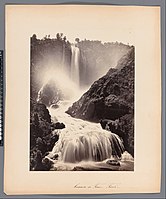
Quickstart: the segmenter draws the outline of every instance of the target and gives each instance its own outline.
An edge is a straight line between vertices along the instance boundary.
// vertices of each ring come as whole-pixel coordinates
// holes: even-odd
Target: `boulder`
[[[52,128],[57,129],[61,129],[65,128],[65,124],[63,123],[57,122],[52,124]]]
[[[114,166],[120,166],[120,162],[117,160],[107,160],[106,164],[108,164]]]

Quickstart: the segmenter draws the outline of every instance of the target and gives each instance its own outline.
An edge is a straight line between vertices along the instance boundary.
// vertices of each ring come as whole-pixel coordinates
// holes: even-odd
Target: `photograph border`
[[[164,89],[165,81],[165,28],[165,1],[163,0],[158,0],[154,1],[150,0],[144,1],[137,0],[133,1],[121,0],[122,1],[117,0],[111,1],[112,0],[107,1],[103,1],[99,0],[95,2],[89,1],[85,1],[81,2],[77,1],[74,2],[70,1],[53,1],[48,0],[47,3],[43,0],[38,0],[14,1],[10,0],[12,1],[5,0],[7,1],[1,1],[0,4],[0,23],[2,28],[0,30],[0,49],[1,49],[5,50],[4,45],[5,38],[4,29],[4,8],[5,4],[59,4],[79,4],[106,5],[141,5],[156,6],[156,5],[161,7],[161,30],[162,60],[162,98],[162,151],[162,175],[161,192],[158,194],[115,194],[117,195],[111,194],[106,194],[108,195],[103,194],[99,195],[100,194],[88,195],[89,194],[84,195],[80,195],[76,194],[72,195],[44,195],[31,195],[23,196],[20,195],[16,197],[18,198],[46,198],[80,198],[85,198],[83,197],[90,198],[101,198],[99,197],[106,198],[164,198],[165,194],[165,87]],[[0,197],[5,198],[13,198],[17,196],[7,196],[3,193],[3,187],[4,186],[0,187]],[[0,183],[1,185],[3,181],[3,161],[0,161],[2,163],[0,167],[0,179],[2,179]],[[0,159],[3,160],[4,155],[3,157],[4,152],[3,147],[0,147]],[[5,74],[5,67],[4,69],[4,76]],[[5,100],[5,94],[3,99]],[[4,91],[5,89],[5,84],[4,86]]]

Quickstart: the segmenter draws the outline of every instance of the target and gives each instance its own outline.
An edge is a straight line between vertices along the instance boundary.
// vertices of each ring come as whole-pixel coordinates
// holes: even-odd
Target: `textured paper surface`
[[[5,124],[5,149],[4,182],[4,192],[7,194],[42,194],[75,193],[79,194],[110,193],[155,193],[160,191],[161,163],[161,77],[160,18],[160,7],[128,6],[91,6],[61,5],[57,6],[53,5],[48,6],[8,5],[6,8],[6,91]],[[34,33],[43,37],[47,34],[55,34],[58,32],[68,33],[69,39],[72,34],[77,38],[77,29],[82,30],[85,38],[90,39],[86,34],[92,32],[92,38],[96,31],[96,39],[100,40],[113,41],[120,39],[120,42],[133,44],[135,47],[136,62],[135,67],[135,165],[134,172],[126,171],[87,171],[77,171],[49,172],[29,171],[29,119],[30,109],[29,105],[30,93],[30,38]],[[102,35],[107,31],[107,37],[102,38]],[[67,26],[61,26],[63,22]]]

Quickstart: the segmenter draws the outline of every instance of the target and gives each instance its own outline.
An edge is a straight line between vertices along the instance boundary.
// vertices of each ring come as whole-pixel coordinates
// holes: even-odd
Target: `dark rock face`
[[[51,108],[55,109],[59,108],[59,105],[57,104],[53,104],[52,103]]]
[[[38,150],[35,156],[34,161],[34,166],[32,170],[39,171],[49,171],[51,168],[53,164],[53,162],[52,162],[48,159],[44,159],[42,158],[42,154],[40,150]]]
[[[109,160],[105,163],[113,166],[120,166],[120,162],[116,160]]]
[[[98,122],[102,119],[109,119],[114,120],[119,118],[125,115],[133,112],[134,104],[134,48],[126,55],[120,60],[117,66],[118,70],[109,70],[107,74],[92,84],[91,88],[76,102],[67,110],[67,113],[74,117],[84,119],[91,121]],[[122,60],[124,60],[124,65],[122,64]]]
[[[38,93],[37,101],[40,103],[44,104],[48,107],[52,105],[53,104],[55,104],[59,102],[59,100],[63,100],[64,99],[64,95],[61,89],[59,89],[54,80],[49,80],[51,81],[47,81],[49,82],[43,86]]]
[[[125,148],[133,157],[134,155],[134,63],[134,46],[127,54],[120,59],[117,65],[116,69],[110,69],[105,76],[94,82],[88,91],[76,102],[66,111],[69,114],[74,117],[95,122],[100,122],[103,129],[109,130],[113,133],[118,134],[123,140]]]
[[[114,121],[112,120],[104,119],[100,121],[102,128],[110,131],[116,134],[123,139],[123,143],[126,151],[127,150],[134,158],[134,116],[131,114],[127,114]]]
[[[101,41],[97,41],[83,40],[84,41],[79,41],[77,44],[80,50],[80,85],[84,86],[85,85],[89,86],[90,85],[97,79],[107,72],[109,68],[114,67],[117,65],[117,61],[127,53],[131,48],[131,46],[123,44],[124,43],[112,42],[102,43]]]
[[[71,44],[66,38],[63,34],[58,33],[55,38],[50,38],[49,35],[41,39],[37,38],[37,35],[34,34],[31,38],[31,46],[30,50],[31,62],[30,61],[31,69],[30,73],[31,83],[31,96],[36,100],[38,92],[43,84],[43,78],[46,72],[51,71],[63,66],[64,71],[70,76],[71,68],[72,55]],[[116,42],[111,42],[103,43],[100,41],[82,40],[81,42],[78,38],[77,42],[77,46],[80,52],[79,61],[79,72],[80,80],[79,85],[84,88],[90,85],[97,79],[103,75],[110,67],[114,67],[117,65],[117,61],[128,52],[131,48],[131,46]]]
[[[51,117],[48,110],[45,105],[40,103],[36,103],[35,101],[31,100],[30,102],[31,107],[30,124],[30,170],[50,170],[51,166],[51,162],[48,162],[47,160],[43,162],[42,160],[47,152],[51,151],[56,142],[58,141],[59,137],[56,133],[52,133],[52,132],[57,124],[52,123],[51,118]],[[63,123],[59,123],[59,124],[61,128],[65,126]]]
[[[53,128],[54,129],[61,129],[65,128],[65,124],[58,122],[55,123],[51,125]]]
[[[32,106],[31,105],[31,110],[33,109],[32,115],[34,112],[34,119],[36,123],[38,121],[36,120],[44,120],[49,123],[51,123],[51,117],[48,110],[44,104],[40,103],[35,103],[35,104],[34,106],[34,102]],[[32,105],[32,100],[31,103]],[[37,118],[38,116],[38,119]]]

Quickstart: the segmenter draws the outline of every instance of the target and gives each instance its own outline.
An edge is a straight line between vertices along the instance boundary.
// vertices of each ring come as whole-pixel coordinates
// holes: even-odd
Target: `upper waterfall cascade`
[[[71,62],[71,80],[79,86],[80,76],[79,78],[80,74],[78,73],[80,73],[79,68],[79,64],[80,52],[79,48],[74,45],[72,45],[71,48],[72,53]]]

